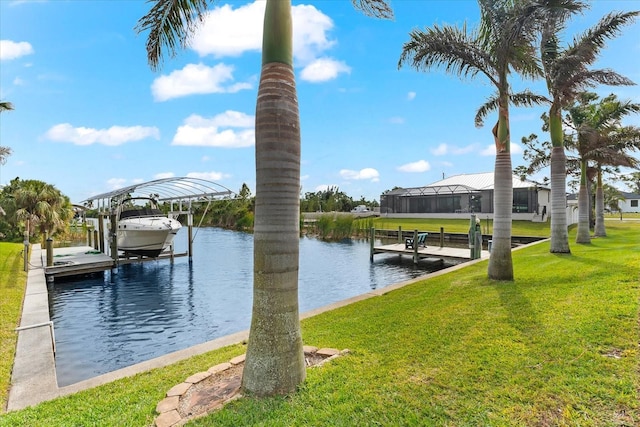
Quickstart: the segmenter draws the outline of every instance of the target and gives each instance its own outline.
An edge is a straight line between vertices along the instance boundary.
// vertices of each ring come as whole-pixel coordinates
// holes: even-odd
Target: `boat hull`
[[[117,239],[118,249],[126,254],[131,254],[152,257],[156,257],[164,250],[171,245],[175,236],[181,227],[181,223],[176,220],[165,217],[145,217],[143,218],[132,218],[122,219],[118,222]]]

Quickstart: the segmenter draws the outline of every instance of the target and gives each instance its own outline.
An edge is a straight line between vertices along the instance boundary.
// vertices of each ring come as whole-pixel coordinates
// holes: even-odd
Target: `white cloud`
[[[13,84],[17,86],[21,86],[25,84],[25,81],[19,77],[15,77],[13,81]]]
[[[417,172],[425,172],[431,169],[430,163],[424,160],[420,160],[415,162],[405,164],[399,167],[398,166],[398,170],[402,172],[408,172],[412,173]]]
[[[405,123],[405,119],[403,117],[399,117],[398,116],[394,117],[391,117],[389,120],[390,123],[393,124],[403,124]]]
[[[206,162],[210,161],[210,157],[206,155],[202,157],[201,160],[202,162]]]
[[[433,155],[437,156],[441,156],[446,154],[448,150],[448,148],[447,144],[443,143],[441,143],[435,148],[433,148],[430,150]]]
[[[334,79],[338,76],[339,73],[350,73],[351,69],[344,62],[335,60],[331,58],[320,58],[315,60],[308,65],[304,67],[300,74],[300,79],[311,82],[322,82]]]
[[[256,2],[234,9],[228,4],[215,8],[207,13],[203,22],[194,33],[189,46],[201,56],[211,55],[215,57],[232,56],[239,56],[248,51],[260,51],[262,44],[262,32],[265,4],[264,0]]]
[[[187,118],[177,130],[171,145],[201,146],[234,148],[247,147],[255,145],[255,133],[254,129],[255,117],[239,112],[230,110],[209,119],[194,114]]]
[[[480,155],[485,156],[495,156],[496,154],[496,149],[495,144],[490,144],[485,147],[480,153]],[[515,154],[521,154],[524,152],[523,151],[522,147],[518,144],[512,142],[510,145],[510,152],[512,155]]]
[[[48,140],[63,142],[70,142],[77,145],[91,145],[95,143],[111,146],[117,146],[129,142],[136,141],[148,138],[160,139],[160,133],[157,127],[132,126],[128,127],[118,126],[113,126],[107,129],[98,129],[82,127],[74,127],[68,123],[64,123],[53,126],[46,132],[45,136]]]
[[[220,172],[210,171],[212,172],[191,172],[186,175],[187,177],[201,179],[206,180],[217,181],[221,180],[225,178],[229,178],[231,175]]]
[[[407,100],[412,101],[416,96],[416,92],[411,91],[409,92],[408,92],[407,96]]]
[[[233,9],[229,4],[217,7],[207,13],[203,22],[194,33],[190,46],[194,50],[201,56],[213,55],[218,58],[228,56],[239,56],[249,51],[259,52],[262,47],[262,40],[264,13],[266,2],[262,1],[255,2]],[[292,7],[294,57],[306,64],[311,62],[322,52],[330,48],[335,42],[328,40],[326,33],[333,28],[333,23],[330,18],[311,5],[298,5]]]
[[[449,145],[445,143],[441,143],[436,147],[431,149],[430,151],[433,155],[438,156],[442,156],[447,154],[458,155],[467,154],[471,152],[475,149],[475,145],[473,144],[464,147],[460,147]]]
[[[221,63],[211,67],[205,65],[201,64],[187,64],[183,69],[174,71],[167,75],[163,75],[155,79],[151,87],[155,101],[165,101],[174,98],[195,94],[222,93],[234,93],[244,89],[252,89],[251,83],[238,83],[232,84],[233,80],[233,67]]]
[[[311,62],[321,54],[335,45],[335,41],[328,39],[327,33],[333,29],[333,23],[331,18],[321,12],[311,5],[300,5],[292,7],[293,25],[293,42],[294,58],[303,65]]]
[[[316,186],[314,190],[316,192],[322,192],[326,191],[330,188],[338,188],[338,185],[334,184],[323,184]]]
[[[33,47],[30,43],[26,42],[15,42],[11,40],[0,40],[0,60],[10,60],[34,53]]]
[[[340,176],[345,179],[350,180],[370,180],[373,182],[379,182],[379,173],[376,169],[370,168],[364,168],[363,170],[357,171],[345,169],[340,170]]]
[[[115,190],[124,187],[125,183],[126,183],[126,179],[120,178],[112,178],[108,180],[107,179],[107,184],[110,190]]]

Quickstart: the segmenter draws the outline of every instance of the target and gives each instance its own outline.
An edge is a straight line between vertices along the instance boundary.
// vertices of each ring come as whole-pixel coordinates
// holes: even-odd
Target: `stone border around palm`
[[[216,365],[205,371],[194,374],[172,388],[166,393],[166,397],[156,405],[156,412],[159,414],[154,423],[155,427],[171,427],[183,425],[189,421],[206,415],[211,412],[222,408],[225,404],[243,396],[240,392],[243,367],[246,355],[245,353],[226,362]],[[341,351],[333,348],[320,348],[309,346],[303,347],[307,367],[317,367],[329,361],[348,353],[347,348]]]

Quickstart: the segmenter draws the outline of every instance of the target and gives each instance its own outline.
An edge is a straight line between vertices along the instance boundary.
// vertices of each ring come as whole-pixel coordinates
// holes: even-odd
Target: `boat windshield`
[[[120,215],[120,219],[139,217],[150,217],[165,216],[159,209],[144,207],[145,208],[135,208],[123,210]]]

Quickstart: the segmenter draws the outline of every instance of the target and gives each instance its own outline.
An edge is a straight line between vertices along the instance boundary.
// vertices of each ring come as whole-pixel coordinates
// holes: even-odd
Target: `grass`
[[[297,393],[287,397],[237,400],[218,412],[189,424],[196,426],[314,426],[318,425],[351,426],[393,425],[476,426],[628,426],[640,424],[638,339],[640,222],[607,222],[608,238],[593,239],[591,245],[571,245],[572,255],[550,254],[548,242],[513,252],[515,282],[490,282],[486,277],[486,261],[302,321],[305,344],[351,349],[351,353],[320,368],[308,370],[308,378]],[[152,424],[155,406],[168,389],[190,375],[245,351],[239,344],[113,383],[0,416],[1,426],[143,426]]]
[[[15,354],[17,335],[15,328],[19,326],[19,320],[26,284],[26,274],[23,270],[23,244],[0,242],[0,408],[6,408],[13,359]]]
[[[409,231],[417,229],[421,231],[426,231],[432,233],[439,233],[442,226],[445,232],[452,233],[466,233],[469,231],[470,219],[447,219],[407,218],[403,219],[379,217],[373,221],[373,226],[377,229],[382,229],[397,230],[400,225],[403,231]],[[512,236],[550,237],[550,222],[536,223],[529,221],[512,221]],[[481,221],[482,234],[491,234],[493,229],[493,220],[484,218],[480,214],[478,217]]]

